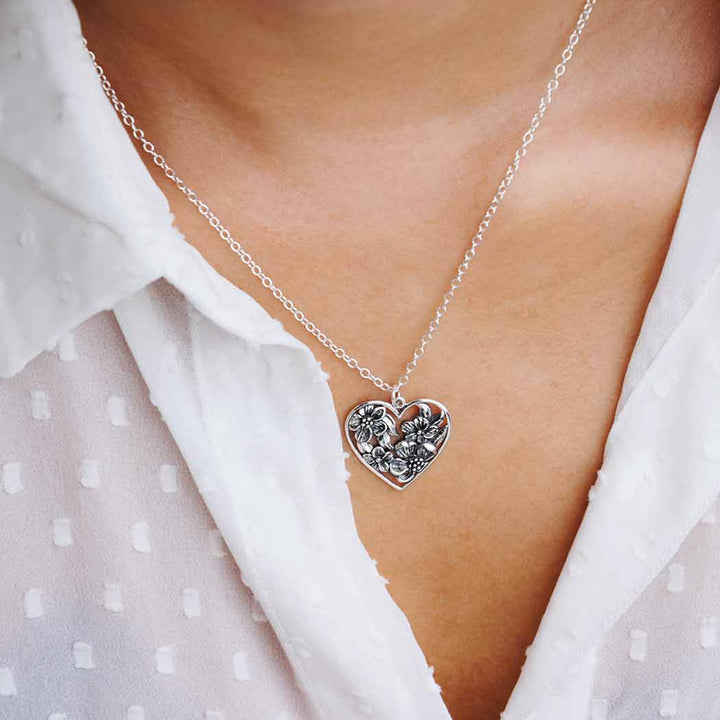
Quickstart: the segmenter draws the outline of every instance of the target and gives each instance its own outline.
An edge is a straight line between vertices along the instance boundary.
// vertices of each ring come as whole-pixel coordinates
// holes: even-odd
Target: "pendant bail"
[[[392,388],[391,397],[392,405],[399,410],[403,408],[407,403],[404,397],[400,395],[400,385],[396,385]]]

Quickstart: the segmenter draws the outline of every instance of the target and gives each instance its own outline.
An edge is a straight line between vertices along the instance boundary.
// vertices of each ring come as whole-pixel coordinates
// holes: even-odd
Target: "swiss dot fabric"
[[[285,656],[258,602],[247,588],[170,435],[142,382],[113,315],[105,311],[93,317],[36,359],[18,377],[0,382],[0,405],[4,419],[0,436],[0,559],[3,575],[0,610],[0,717],[15,720],[27,718],[116,718],[127,720],[163,718],[304,720],[313,716],[304,703]]]
[[[346,452],[325,373],[308,347],[294,338],[244,291],[226,282],[180,235],[161,191],[152,180],[99,86],[70,0],[6,0],[0,4],[0,601],[0,720],[450,720],[441,691],[408,622],[357,534],[347,485]],[[705,720],[719,717],[720,541],[717,501],[720,483],[720,103],[716,100],[700,141],[668,256],[633,353],[588,508],[503,716],[504,720],[630,720],[660,717]]]
[[[714,719],[720,716],[720,573],[720,522],[718,502],[714,500],[702,519],[670,562],[607,636],[599,653],[596,679],[590,710],[590,720],[634,720],[641,717]]]

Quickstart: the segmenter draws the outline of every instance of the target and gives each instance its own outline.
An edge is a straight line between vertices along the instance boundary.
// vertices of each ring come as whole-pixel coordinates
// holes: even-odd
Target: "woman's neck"
[[[467,117],[512,86],[538,88],[538,82],[556,59],[581,8],[578,0],[479,2],[472,0],[371,0],[361,3],[344,0],[321,0],[311,3],[294,0],[209,0],[201,6],[188,0],[148,3],[143,0],[80,0],[76,1],[89,41],[101,34],[102,46],[121,56],[130,73],[181,76],[192,97],[199,91],[222,111],[260,133],[291,125],[309,131],[379,131],[440,116]]]

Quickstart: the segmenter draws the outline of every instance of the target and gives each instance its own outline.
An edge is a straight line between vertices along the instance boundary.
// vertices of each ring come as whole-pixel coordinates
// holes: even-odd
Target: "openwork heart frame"
[[[408,403],[401,408],[396,408],[390,403],[379,400],[366,401],[354,407],[348,414],[345,421],[345,432],[348,443],[359,460],[374,474],[396,490],[404,490],[430,467],[443,450],[450,434],[451,422],[448,410],[440,403],[431,399],[419,399]]]

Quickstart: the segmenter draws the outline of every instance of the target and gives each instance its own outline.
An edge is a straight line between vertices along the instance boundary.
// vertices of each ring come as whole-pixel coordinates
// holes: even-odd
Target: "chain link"
[[[361,363],[335,342],[304,314],[232,235],[210,208],[181,178],[147,138],[118,96],[85,39],[85,46],[100,79],[102,88],[123,122],[142,149],[196,208],[220,237],[282,306],[309,333],[351,369],[356,371],[380,390],[391,393],[393,403],[401,408],[406,402],[399,389],[406,385],[432,339],[456,294],[482,241],[506,195],[548,108],[577,46],[597,0],[587,0],[570,35],[568,43],[561,55],[561,60],[557,65],[527,129],[480,223],[444,296],[404,371],[394,384],[390,384]]]

